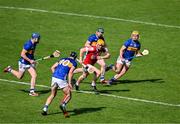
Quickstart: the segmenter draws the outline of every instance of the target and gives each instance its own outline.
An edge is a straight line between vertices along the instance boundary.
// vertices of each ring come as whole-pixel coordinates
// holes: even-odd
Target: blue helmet
[[[40,39],[40,34],[38,33],[32,33],[31,39],[32,37],[33,39],[36,38]]]

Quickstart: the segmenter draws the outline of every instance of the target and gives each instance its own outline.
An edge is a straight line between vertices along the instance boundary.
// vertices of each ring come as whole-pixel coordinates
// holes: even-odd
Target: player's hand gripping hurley
[[[91,74],[92,73],[94,73],[94,70],[89,66],[84,64],[78,59],[76,59],[83,67],[87,72]]]
[[[148,55],[149,54],[149,50],[145,49],[142,51],[142,55],[138,56],[137,55],[129,58],[127,59],[131,59],[139,57]]]

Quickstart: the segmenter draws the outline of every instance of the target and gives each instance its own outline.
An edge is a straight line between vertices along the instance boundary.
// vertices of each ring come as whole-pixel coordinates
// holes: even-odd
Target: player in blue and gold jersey
[[[101,49],[100,55],[103,54],[103,57],[99,59],[98,59],[96,63],[100,65],[101,69],[99,70],[101,70],[100,81],[101,82],[103,83],[105,80],[105,72],[106,66],[105,59],[109,59],[110,58],[110,54],[105,41],[103,34],[104,34],[104,29],[101,27],[97,29],[95,34],[90,35],[88,38],[88,39],[85,44],[85,47],[94,46],[96,46],[98,40],[103,40],[105,43],[105,44]]]
[[[49,97],[47,99],[43,109],[42,115],[47,115],[48,107],[50,105],[57,93],[57,90],[58,88],[62,89],[63,93],[64,93],[64,97],[61,101],[60,104],[60,108],[62,111],[65,117],[69,117],[69,116],[66,110],[66,104],[70,101],[71,97],[72,83],[71,83],[73,76],[73,72],[77,66],[76,60],[77,56],[76,52],[71,52],[70,56],[67,58],[63,58],[61,59],[52,66],[51,69],[53,73],[52,78],[51,89],[51,93]]]
[[[103,33],[104,35],[104,29],[102,28],[98,28],[96,31],[96,33],[89,36],[85,44],[86,47],[91,46],[95,46],[98,40],[100,39],[104,40],[104,38]]]
[[[111,66],[111,67],[117,74],[107,83],[111,83],[110,84],[115,81],[119,78],[123,76],[128,70],[130,66],[131,62],[135,55],[136,56],[142,56],[142,53],[140,51],[141,45],[139,41],[139,37],[140,35],[138,31],[133,31],[131,34],[131,38],[126,41],[125,42],[121,48],[120,51],[119,56],[116,62],[116,65],[115,66]]]
[[[31,39],[29,40],[25,43],[21,52],[21,58],[20,58],[18,63],[19,65],[19,70],[17,71],[11,68],[13,67],[9,66],[4,69],[4,72],[9,72],[11,73],[19,79],[21,79],[27,69],[31,76],[31,82],[30,91],[29,95],[32,96],[39,96],[37,95],[39,94],[35,93],[35,89],[36,79],[37,75],[35,67],[34,52],[35,52],[36,46],[39,43],[40,39],[40,34],[38,33],[32,33]]]

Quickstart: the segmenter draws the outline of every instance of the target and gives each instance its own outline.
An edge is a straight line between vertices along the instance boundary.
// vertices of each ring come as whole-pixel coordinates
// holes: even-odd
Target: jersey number
[[[68,60],[61,60],[60,63],[61,64],[64,66],[72,67],[72,63]]]

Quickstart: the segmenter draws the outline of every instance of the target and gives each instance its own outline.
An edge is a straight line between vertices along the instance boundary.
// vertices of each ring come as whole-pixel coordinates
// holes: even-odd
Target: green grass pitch
[[[36,0],[0,0],[0,71],[0,123],[93,123],[180,123],[180,94],[180,54],[180,36],[180,0],[93,0]],[[5,74],[1,71],[8,65],[12,65],[16,69],[17,69],[20,52],[25,41],[29,39],[32,32],[39,32],[42,38],[36,50],[36,58],[48,55],[54,50],[59,49],[62,53],[62,57],[68,56],[71,51],[79,52],[79,50],[84,44],[90,34],[95,33],[96,27],[104,27],[105,31],[105,38],[112,57],[105,62],[108,64],[114,63],[119,53],[119,49],[122,45],[124,41],[128,39],[132,30],[139,30],[141,34],[140,41],[143,49],[147,48],[150,52],[149,56],[133,59],[132,66],[126,75],[120,79],[118,83],[109,87],[104,86],[99,83],[96,85],[100,91],[100,95],[85,93],[81,93],[73,92],[73,97],[67,107],[71,117],[67,119],[64,118],[62,113],[59,108],[59,101],[62,96],[61,90],[57,96],[49,108],[49,115],[45,117],[40,114],[45,101],[50,92],[49,88],[37,87],[38,92],[40,93],[40,97],[32,97],[28,96],[28,92],[29,86],[15,83],[2,81],[2,79],[19,81],[10,74]],[[37,84],[40,85],[50,86],[51,77],[50,66],[58,60],[56,59],[50,59],[52,60],[40,62],[37,68],[38,75]],[[90,84],[92,75],[81,84],[80,90],[91,91]],[[29,82],[30,77],[27,73],[21,82]],[[106,79],[110,79],[115,73],[109,71],[106,75]]]

